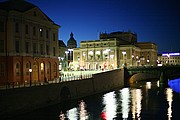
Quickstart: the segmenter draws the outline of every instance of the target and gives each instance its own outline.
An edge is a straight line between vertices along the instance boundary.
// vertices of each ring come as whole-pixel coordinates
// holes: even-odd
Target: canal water
[[[179,120],[180,112],[180,79],[178,79],[173,81],[169,81],[168,85],[164,85],[159,83],[159,81],[147,82],[141,82],[134,84],[129,87],[120,88],[116,90],[87,97],[72,101],[67,101],[61,104],[56,105],[41,109],[36,110],[32,112],[24,114],[18,116],[14,116],[13,120],[61,120],[65,119],[72,120]]]

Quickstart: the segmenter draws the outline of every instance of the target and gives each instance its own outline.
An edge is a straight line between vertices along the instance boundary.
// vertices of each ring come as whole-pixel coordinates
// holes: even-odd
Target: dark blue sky
[[[99,32],[106,32],[108,33],[118,31],[126,31],[130,30],[133,32],[137,33],[139,42],[153,42],[157,44],[159,53],[167,51],[168,52],[172,51],[177,52],[175,51],[180,51],[180,1],[178,0],[26,0],[36,5],[58,25],[62,26],[59,30],[59,39],[63,40],[66,44],[69,38],[70,32],[74,32],[74,38],[78,41],[78,47],[81,40],[90,40],[99,39]]]

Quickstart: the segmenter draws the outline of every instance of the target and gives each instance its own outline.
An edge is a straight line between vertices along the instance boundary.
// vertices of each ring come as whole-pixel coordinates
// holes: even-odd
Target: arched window
[[[40,67],[41,71],[41,74],[45,73],[44,72],[44,63],[41,63],[40,65],[41,69]]]
[[[16,63],[16,76],[19,76],[20,74],[20,63]]]

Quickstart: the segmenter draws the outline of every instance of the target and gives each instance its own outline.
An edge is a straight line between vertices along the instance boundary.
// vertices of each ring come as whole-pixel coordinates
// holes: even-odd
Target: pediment
[[[25,12],[24,13],[25,16],[28,17],[35,19],[46,21],[53,22],[50,18],[37,7],[34,8],[29,10]]]

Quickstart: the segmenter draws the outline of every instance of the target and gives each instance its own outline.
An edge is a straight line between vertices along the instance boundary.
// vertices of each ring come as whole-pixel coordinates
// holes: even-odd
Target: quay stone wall
[[[96,74],[93,75],[93,78],[64,82],[45,85],[40,86],[36,86],[25,88],[20,88],[4,90],[0,90],[0,115],[1,117],[6,116],[12,116],[16,114],[26,112],[40,108],[62,102],[63,96],[60,94],[63,92],[64,88],[66,88],[65,92],[69,91],[69,98],[71,99],[75,99],[95,94],[103,92],[105,92],[113,90],[118,87],[123,87],[124,85],[124,70],[122,69],[118,69],[110,71],[109,71]]]

